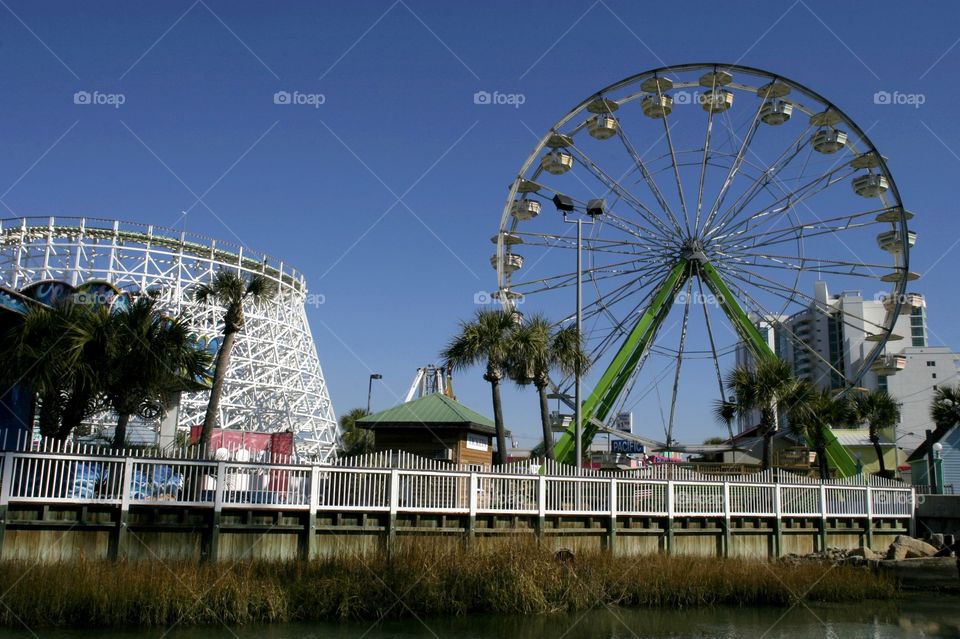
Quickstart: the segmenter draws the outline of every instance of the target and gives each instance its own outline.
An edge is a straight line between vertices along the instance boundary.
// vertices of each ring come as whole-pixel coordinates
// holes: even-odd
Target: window
[[[926,366],[931,367],[932,367],[936,365],[936,362],[934,361],[926,361]]]
[[[936,373],[932,373],[932,378],[935,379],[937,378],[937,374]]]

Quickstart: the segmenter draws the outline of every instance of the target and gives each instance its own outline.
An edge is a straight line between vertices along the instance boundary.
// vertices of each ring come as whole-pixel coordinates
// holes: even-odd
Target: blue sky
[[[304,272],[318,302],[307,311],[336,412],[365,404],[369,373],[384,374],[374,391],[374,408],[384,408],[402,399],[417,366],[432,362],[458,320],[474,313],[474,294],[497,287],[489,259],[508,185],[543,131],[589,94],[624,77],[658,66],[695,61],[734,62],[770,70],[807,85],[836,103],[864,129],[888,160],[919,237],[911,268],[925,275],[913,288],[927,295],[932,343],[960,346],[955,271],[960,231],[954,194],[960,159],[960,130],[955,121],[960,92],[955,79],[960,61],[960,6],[953,2],[833,2],[757,3],[503,2],[461,3],[438,2],[288,3],[200,1],[67,3],[3,1],[0,8],[0,91],[4,97],[0,191],[5,217],[26,215],[99,216],[168,225],[231,240],[282,258]],[[505,390],[505,416],[523,444],[533,444],[537,427],[535,397],[510,387]],[[455,391],[466,404],[487,413],[489,392],[478,371],[458,376]],[[523,105],[476,105],[476,91],[522,94]],[[874,104],[876,91],[924,95],[921,106]],[[694,440],[717,432],[696,406],[688,431]],[[303,104],[274,104],[276,92],[295,93]],[[74,104],[74,93],[86,91],[105,104]]]

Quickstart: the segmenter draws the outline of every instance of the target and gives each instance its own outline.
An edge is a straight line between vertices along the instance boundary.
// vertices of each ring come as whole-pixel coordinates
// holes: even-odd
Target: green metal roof
[[[357,426],[364,428],[391,427],[414,427],[418,426],[431,427],[462,427],[495,435],[495,425],[493,421],[441,393],[434,393],[421,398],[405,403],[357,420]]]

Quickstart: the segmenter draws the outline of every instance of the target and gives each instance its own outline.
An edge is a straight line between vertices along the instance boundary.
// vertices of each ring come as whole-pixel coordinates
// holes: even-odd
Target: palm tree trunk
[[[829,466],[827,458],[825,443],[818,442],[815,449],[816,450],[819,473],[821,479],[826,480],[830,478]]]
[[[503,421],[501,399],[498,379],[492,378],[490,381],[492,393],[493,408],[497,442],[497,455],[495,461],[498,465],[506,463],[507,455],[507,451],[505,435],[505,429]]]
[[[541,421],[543,433],[544,451],[544,456],[551,461],[555,459],[553,435],[550,421],[548,400],[545,385],[538,385],[537,388],[539,396]]]
[[[887,477],[887,471],[882,449],[880,443],[879,436],[870,438],[879,462],[879,474],[883,477]]]
[[[130,415],[126,413],[123,413],[118,416],[113,443],[114,448],[119,449],[123,447],[126,441],[127,427]]]
[[[773,466],[772,457],[772,439],[775,432],[771,429],[767,429],[763,435],[762,470],[768,470]]]
[[[209,447],[212,431],[215,426],[219,410],[219,406],[227,371],[228,371],[232,349],[236,335],[235,331],[225,332],[222,344],[217,353],[213,380],[200,438],[198,444],[203,451]]]

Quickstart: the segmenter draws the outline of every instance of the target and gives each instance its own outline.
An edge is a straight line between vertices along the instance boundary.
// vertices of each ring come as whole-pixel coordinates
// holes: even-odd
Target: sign
[[[611,440],[611,451],[614,453],[621,453],[625,454],[636,453],[644,453],[645,449],[644,445],[637,441],[625,440]]]
[[[487,436],[468,433],[466,441],[466,448],[486,452],[489,447]]]
[[[612,428],[621,432],[632,433],[633,429],[633,417],[632,412],[618,413],[613,421]]]

